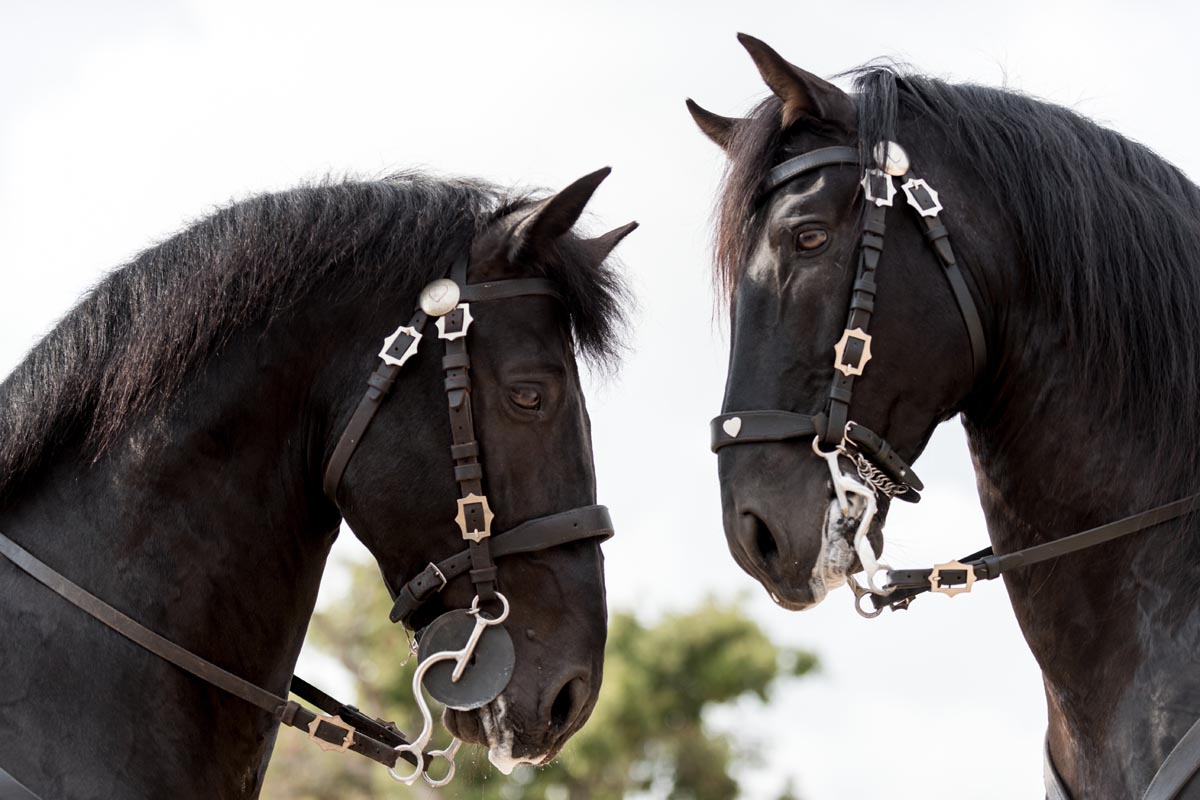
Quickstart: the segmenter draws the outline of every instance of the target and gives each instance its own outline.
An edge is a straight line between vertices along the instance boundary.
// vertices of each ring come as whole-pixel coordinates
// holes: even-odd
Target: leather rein
[[[437,279],[423,289],[418,307],[411,319],[385,339],[378,366],[368,379],[368,387],[330,456],[323,479],[324,492],[334,503],[347,466],[407,361],[415,355],[431,320],[447,349],[442,360],[452,433],[451,451],[459,494],[455,521],[468,548],[427,568],[396,590],[387,586],[395,601],[389,619],[409,626],[413,613],[456,578],[468,573],[477,596],[469,613],[478,617],[480,630],[461,651],[434,654],[422,661],[445,660],[454,655],[465,665],[485,627],[498,625],[507,614],[508,602],[497,590],[497,558],[542,550],[586,539],[606,540],[615,533],[607,508],[596,504],[529,520],[492,537],[493,514],[483,487],[483,470],[470,403],[471,385],[466,337],[472,322],[470,303],[542,295],[563,300],[552,281],[536,277],[467,284],[468,257],[465,253],[454,262],[449,278]],[[445,785],[453,775],[453,759],[458,743],[442,751],[425,750],[428,736],[418,737],[416,746],[391,722],[367,716],[352,705],[344,704],[294,675],[289,691],[324,712],[320,714],[235,675],[153,631],[77,585],[0,533],[0,554],[73,605],[156,656],[265,711],[285,725],[303,729],[322,750],[354,751],[388,767],[393,777],[409,784],[421,775],[433,786]],[[449,775],[438,781],[424,773],[435,755],[449,761]],[[498,600],[503,604],[503,614],[489,619],[479,611],[481,605]],[[393,771],[402,759],[415,769],[404,778]]]

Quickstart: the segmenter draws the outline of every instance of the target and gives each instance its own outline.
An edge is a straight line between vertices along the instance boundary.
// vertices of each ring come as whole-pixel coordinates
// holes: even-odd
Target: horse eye
[[[819,229],[808,229],[799,232],[795,238],[795,242],[797,249],[807,251],[812,251],[820,248],[825,245],[828,240],[828,234],[825,230]]]
[[[529,410],[540,410],[542,402],[542,396],[537,390],[531,387],[515,387],[510,392],[510,398],[514,404],[521,408]]]

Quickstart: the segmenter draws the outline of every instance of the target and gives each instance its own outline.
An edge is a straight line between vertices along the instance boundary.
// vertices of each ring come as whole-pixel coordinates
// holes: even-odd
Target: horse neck
[[[95,462],[79,451],[59,457],[0,512],[0,527],[61,573],[160,634],[269,689],[283,693],[299,651],[338,519],[312,488],[308,426],[301,354],[290,352],[303,338],[283,328],[273,331],[246,331],[197,374],[170,409],[135,420],[117,443]],[[79,614],[61,603],[46,609],[48,613]]]
[[[1085,786],[1103,793],[1120,784],[1135,795],[1147,783],[1171,745],[1193,722],[1200,705],[1200,675],[1190,665],[1200,645],[1200,610],[1193,601],[1200,567],[1187,545],[1198,523],[1186,519],[1004,576],[1020,627],[1042,670],[1048,698],[1051,748],[1059,768],[1076,792]],[[964,414],[990,537],[996,552],[1010,552],[1109,522],[1200,491],[1200,478],[1191,469],[1164,470],[1164,456],[1176,443],[1154,441],[1140,432],[1138,414],[1170,414],[1169,408],[1105,413],[1097,407],[1098,388],[1075,378],[1072,360],[1080,356],[1067,348],[1060,319],[1046,319],[1030,307],[1012,303],[1005,311],[1007,328],[1000,333],[1000,358],[993,382],[975,395],[986,398]],[[984,269],[1019,270],[1020,265],[985,262]],[[1112,752],[1131,753],[1129,762],[1111,758]],[[988,284],[1004,283],[993,275]]]

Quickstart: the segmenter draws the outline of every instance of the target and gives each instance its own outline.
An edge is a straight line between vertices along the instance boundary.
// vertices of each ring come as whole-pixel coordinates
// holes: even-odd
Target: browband
[[[763,189],[764,193],[770,193],[792,179],[801,174],[825,166],[843,164],[861,165],[859,153],[856,148],[845,146],[832,146],[808,152],[785,161],[771,169],[764,180]]]

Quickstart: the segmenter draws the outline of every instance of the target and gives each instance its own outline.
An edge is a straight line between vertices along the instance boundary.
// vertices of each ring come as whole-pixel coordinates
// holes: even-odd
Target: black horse
[[[779,409],[813,416],[830,407],[835,342],[844,335],[865,223],[886,218],[887,243],[877,269],[870,333],[871,360],[854,386],[849,419],[880,435],[911,465],[940,423],[958,415],[966,426],[992,543],[999,554],[1046,542],[1190,495],[1200,487],[1200,336],[1200,189],[1150,150],[1067,110],[1009,91],[947,82],[878,65],[857,70],[853,95],[795,66],[754,38],[741,39],[773,93],[744,119],[724,118],[688,102],[697,123],[730,157],[718,209],[717,276],[730,298],[733,345],[723,410]],[[1048,755],[1075,797],[1137,797],[1200,713],[1199,521],[1192,515],[1107,544],[1006,574],[1008,591],[1023,633],[1043,672],[1049,714]],[[811,607],[863,566],[850,544],[857,520],[838,511],[827,460],[815,457],[808,437],[719,449],[725,535],[735,560],[790,610]],[[860,180],[880,141],[899,142],[916,170],[938,191],[970,298],[957,300],[934,248],[943,234],[907,208],[872,216]],[[763,191],[772,167],[830,146],[859,156],[799,172],[772,192]],[[988,357],[976,365],[965,305],[977,306]],[[867,537],[878,556],[887,496]]]
[[[497,530],[595,500],[589,424],[574,353],[607,360],[616,352],[625,289],[605,259],[633,224],[593,240],[570,232],[607,170],[600,170],[550,198],[508,194],[485,184],[407,174],[380,181],[331,183],[240,201],[147,251],[100,283],[32,352],[0,388],[0,530],[62,574],[161,635],[273,693],[286,695],[329,551],[343,517],[374,556],[393,592],[425,567],[463,548],[454,520],[456,487],[441,354],[419,353],[405,368],[348,465],[334,504],[321,489],[324,467],[364,390],[383,338],[411,315],[419,291],[470,250],[470,283],[537,276],[553,281],[558,296],[522,296],[474,305],[473,406]],[[42,797],[256,797],[279,724],[269,715],[141,649],[73,607],[0,557],[0,766]],[[500,560],[500,586],[510,603],[516,670],[501,698],[477,712],[447,711],[446,723],[461,739],[489,745],[511,759],[546,760],[586,721],[600,686],[606,619],[602,556],[595,538]],[[413,618],[418,628],[446,609],[468,606],[473,592],[465,577],[453,581]],[[397,632],[397,659],[406,657],[405,636]]]

